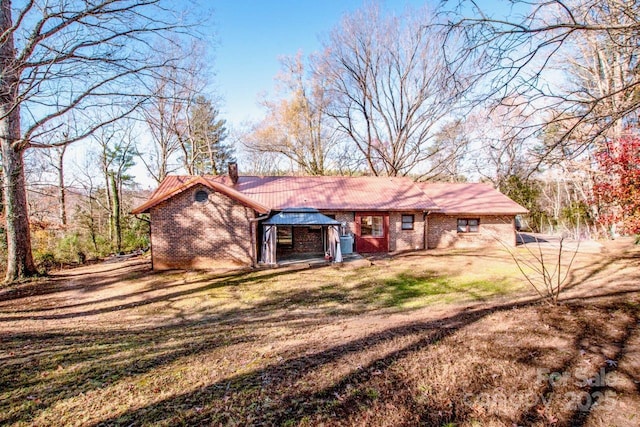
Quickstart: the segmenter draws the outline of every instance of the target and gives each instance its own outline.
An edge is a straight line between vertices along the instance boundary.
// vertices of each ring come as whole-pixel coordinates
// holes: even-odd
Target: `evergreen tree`
[[[187,172],[194,175],[211,174],[217,175],[224,172],[229,161],[233,159],[233,149],[224,142],[227,136],[226,120],[219,119],[219,112],[214,106],[212,101],[202,96],[198,96],[195,100],[190,112],[189,123],[189,135],[187,144],[183,144],[184,162]]]

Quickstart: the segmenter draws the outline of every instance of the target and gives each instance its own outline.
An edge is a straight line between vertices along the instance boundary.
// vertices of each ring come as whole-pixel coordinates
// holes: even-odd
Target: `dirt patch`
[[[629,243],[613,242],[598,253],[579,253],[562,306],[552,307],[538,303],[534,293],[524,285],[508,254],[502,251],[429,251],[376,260],[357,268],[324,267],[305,270],[268,270],[256,272],[152,272],[145,257],[59,272],[51,278],[0,290],[0,424],[15,425],[394,425],[634,425],[640,405],[640,251]]]

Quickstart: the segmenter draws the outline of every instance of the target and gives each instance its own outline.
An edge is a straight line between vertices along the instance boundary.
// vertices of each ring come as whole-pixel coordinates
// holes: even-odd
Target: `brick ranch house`
[[[353,251],[360,253],[391,252],[439,248],[465,248],[501,244],[516,245],[514,217],[528,211],[487,184],[417,183],[402,177],[280,176],[274,177],[238,176],[236,164],[231,164],[229,176],[168,176],[145,203],[133,210],[134,214],[150,214],[152,259],[153,269],[190,268],[205,268],[215,266],[273,264],[292,256],[322,256],[327,254],[339,261],[342,254]]]

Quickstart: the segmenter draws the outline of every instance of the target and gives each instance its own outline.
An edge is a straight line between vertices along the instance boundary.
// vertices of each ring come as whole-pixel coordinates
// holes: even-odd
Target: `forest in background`
[[[263,98],[264,120],[231,130],[220,113],[223,102],[209,89],[214,82],[207,45],[198,38],[198,22],[170,21],[163,1],[75,2],[28,2],[18,7],[2,0],[2,46],[3,74],[1,119],[6,136],[18,122],[18,137],[2,139],[4,229],[1,259],[10,280],[30,271],[12,267],[25,243],[11,221],[26,213],[29,220],[28,245],[39,270],[148,248],[148,218],[130,216],[129,210],[148,196],[132,172],[134,165],[142,166],[152,181],[159,184],[168,174],[221,174],[230,160],[238,159],[242,174],[356,175],[407,176],[419,181],[487,181],[530,210],[524,226],[536,232],[567,233],[576,238],[597,238],[640,233],[640,143],[638,125],[640,94],[640,13],[632,0],[538,1],[505,2],[512,6],[491,14],[466,1],[393,14],[373,2],[348,15],[324,37],[322,51],[283,58],[274,93]],[[21,159],[27,196],[23,208],[16,196],[18,155]],[[83,163],[69,166],[68,151],[83,147]]]

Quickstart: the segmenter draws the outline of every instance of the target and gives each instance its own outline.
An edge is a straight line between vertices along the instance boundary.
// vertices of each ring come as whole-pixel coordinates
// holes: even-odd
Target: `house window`
[[[201,203],[202,203],[208,200],[208,195],[207,191],[201,190],[200,190],[195,193],[195,201]]]
[[[475,233],[479,232],[479,219],[457,219],[457,233]]]
[[[383,220],[383,216],[362,216],[361,219],[361,236],[384,237]]]
[[[277,229],[277,246],[283,248],[293,248],[293,227],[279,226]]]
[[[414,215],[402,215],[401,219],[402,223],[401,227],[403,231],[404,230],[413,230],[414,228]]]

